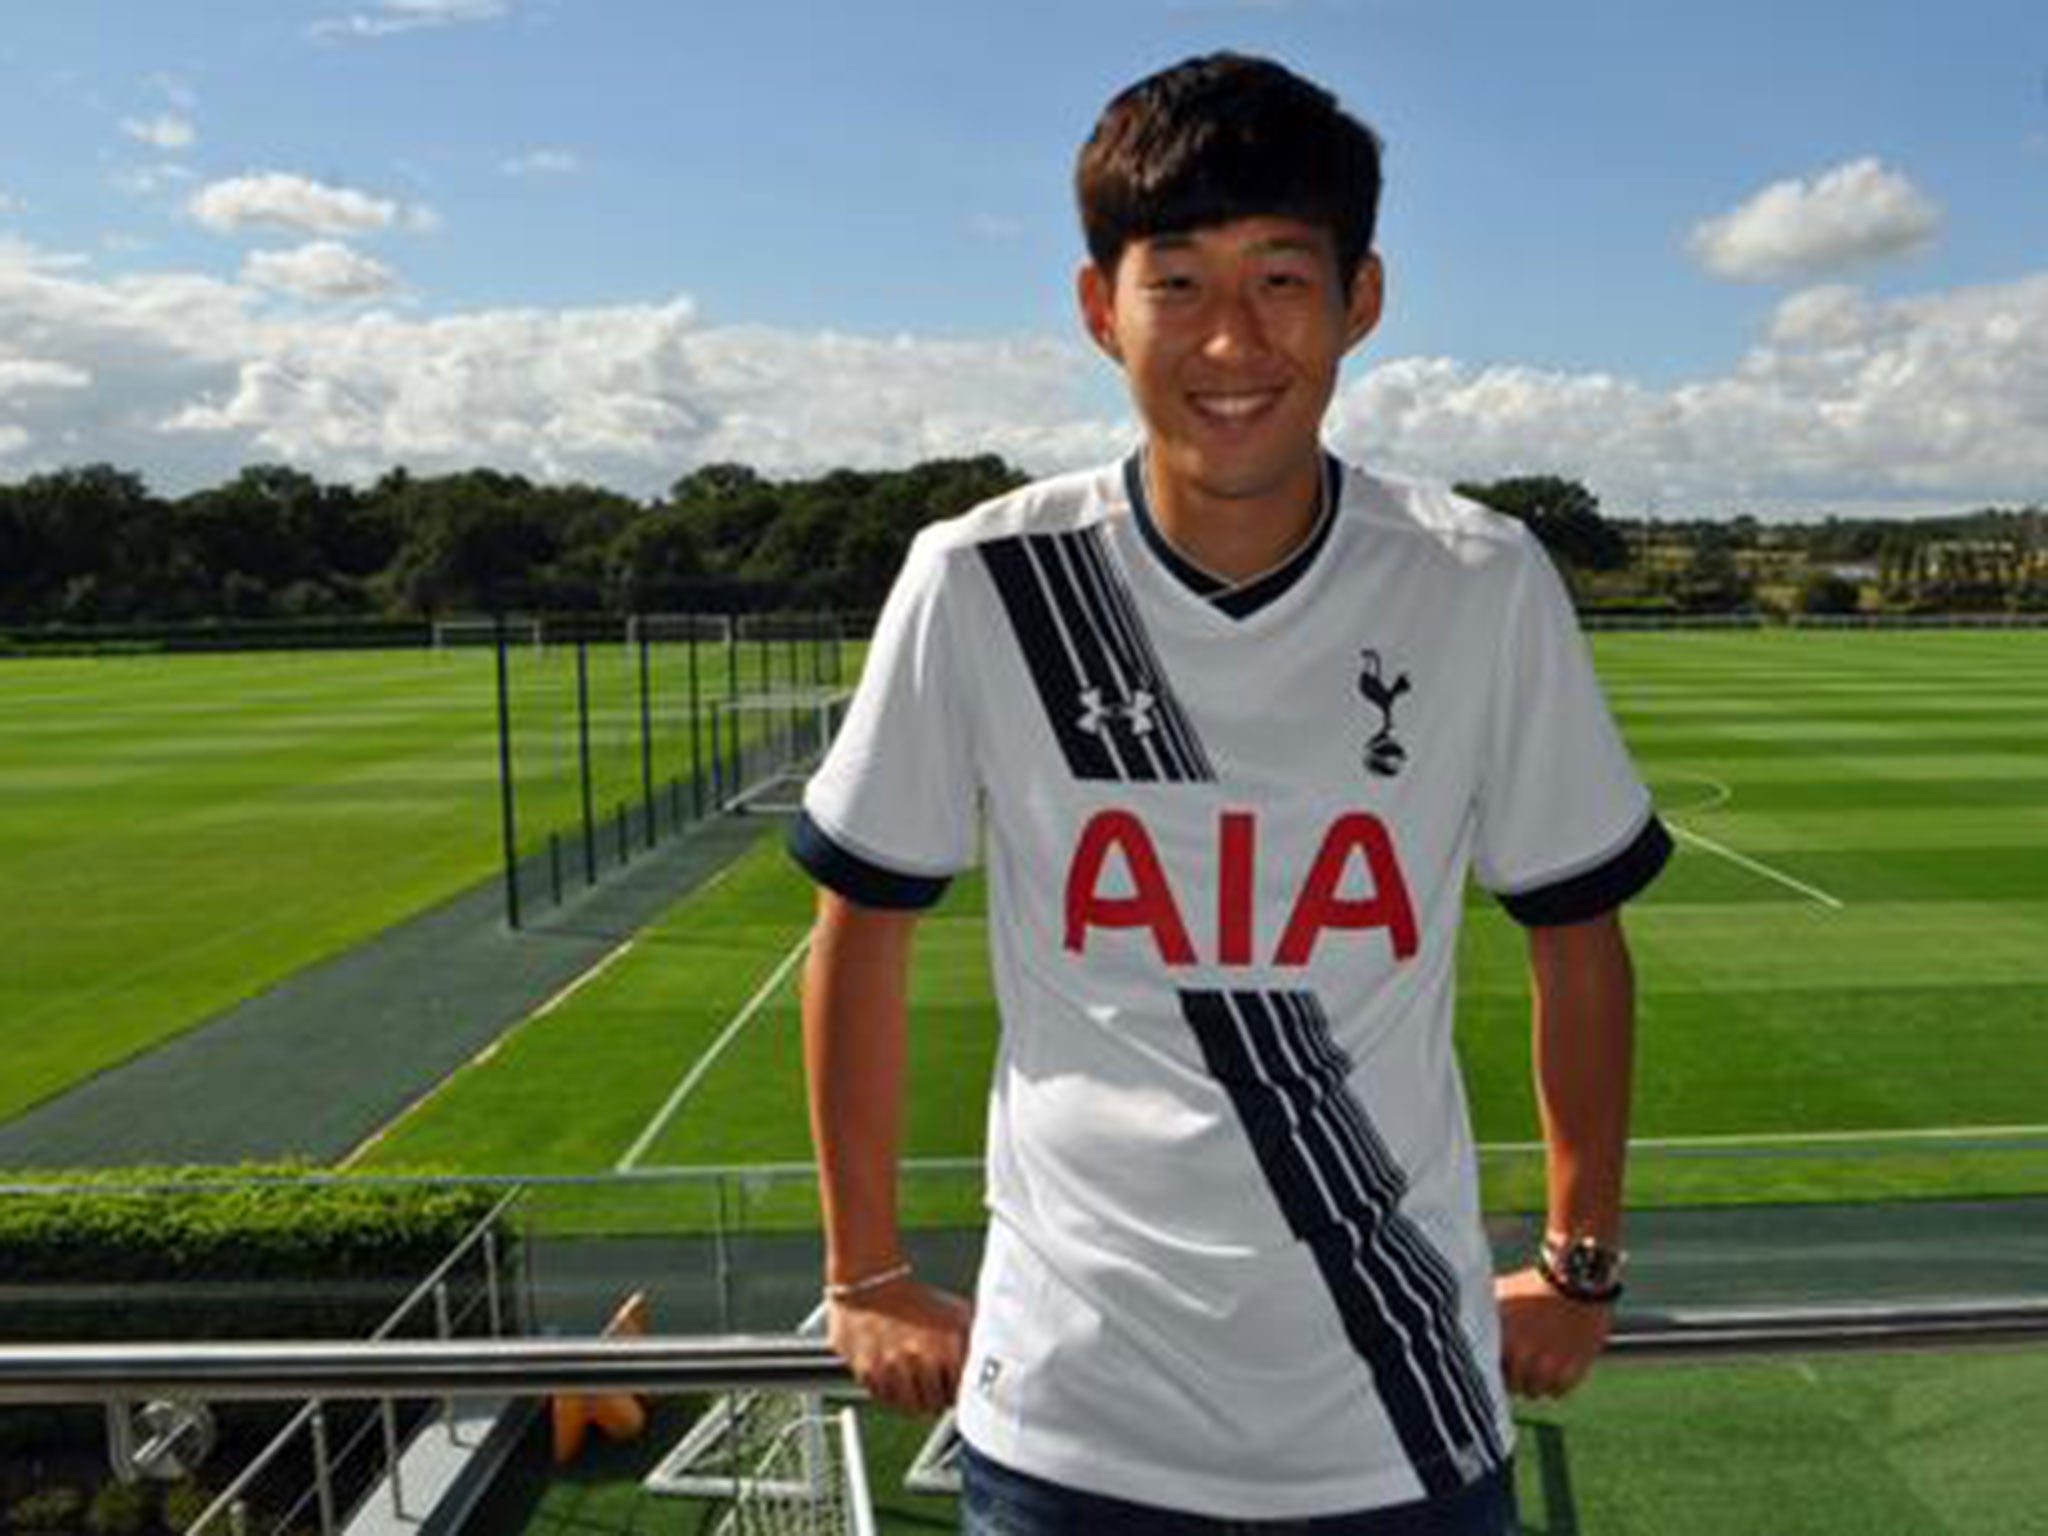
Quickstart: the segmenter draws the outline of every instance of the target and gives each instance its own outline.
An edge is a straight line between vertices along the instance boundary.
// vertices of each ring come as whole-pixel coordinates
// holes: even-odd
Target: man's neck
[[[1243,496],[1223,495],[1165,472],[1148,446],[1144,460],[1149,509],[1157,527],[1176,551],[1201,569],[1230,582],[1242,582],[1279,566],[1311,536],[1322,510],[1324,474],[1320,448],[1271,488]]]

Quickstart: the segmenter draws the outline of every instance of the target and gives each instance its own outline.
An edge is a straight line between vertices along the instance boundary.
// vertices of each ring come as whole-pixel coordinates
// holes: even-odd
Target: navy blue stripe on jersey
[[[1141,452],[1126,459],[1123,472],[1127,494],[1141,535],[1155,557],[1179,583],[1229,617],[1243,619],[1260,610],[1292,588],[1314,564],[1334,528],[1343,485],[1343,465],[1333,455],[1323,455],[1320,514],[1306,541],[1280,564],[1237,585],[1193,563],[1176,548],[1159,527],[1151,509],[1145,487]]]
[[[1618,852],[1595,866],[1554,883],[1498,897],[1502,905],[1515,920],[1526,926],[1550,926],[1584,922],[1619,907],[1647,887],[1663,869],[1673,852],[1673,841],[1659,819],[1653,813],[1636,836]]]
[[[800,813],[788,833],[787,851],[817,882],[860,906],[898,910],[916,910],[930,907],[940,899],[950,884],[950,877],[913,875],[893,870],[865,858],[832,839],[807,813]]]
[[[1214,770],[1184,710],[1179,705],[1165,679],[1165,672],[1126,585],[1113,569],[1100,536],[1073,544],[1086,574],[1086,586],[1127,672],[1143,679],[1160,704],[1153,712],[1154,722],[1187,772],[1177,776],[1207,782],[1215,778]]]
[[[1418,1478],[1433,1497],[1451,1492],[1506,1462],[1488,1386],[1461,1323],[1456,1283],[1449,1266],[1398,1208],[1408,1182],[1346,1085],[1351,1063],[1335,1045],[1315,994],[1303,992],[1189,991],[1180,993],[1183,1015],[1197,1036],[1207,1066],[1229,1095],[1292,1233],[1308,1248],[1328,1289],[1347,1337],[1361,1358]]]
[[[1100,529],[1090,528],[1060,533],[1015,536],[979,546],[1069,769],[1080,779],[1137,782],[1212,781],[1214,772],[1145,635],[1129,596],[1103,548]]]
[[[1107,740],[1098,733],[1082,731],[1075,703],[1087,685],[1061,637],[1058,623],[1037,577],[1023,537],[992,541],[981,546],[982,558],[991,575],[1070,771],[1079,780],[1121,779]]]

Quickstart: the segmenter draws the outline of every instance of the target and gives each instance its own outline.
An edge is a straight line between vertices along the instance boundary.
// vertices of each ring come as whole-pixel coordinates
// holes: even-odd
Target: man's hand
[[[907,1275],[903,1280],[829,1304],[828,1339],[875,1401],[904,1412],[926,1416],[937,1415],[953,1405],[965,1363],[972,1309],[964,1298],[921,1284]]]
[[[1497,1277],[1496,1296],[1502,1331],[1502,1364],[1508,1390],[1518,1396],[1532,1398],[1558,1397],[1572,1390],[1587,1376],[1612,1329],[1612,1306],[1575,1301],[1560,1294],[1532,1267]]]

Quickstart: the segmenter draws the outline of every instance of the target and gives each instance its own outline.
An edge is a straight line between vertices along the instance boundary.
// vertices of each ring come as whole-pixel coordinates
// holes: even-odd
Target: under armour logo
[[[1079,695],[1081,711],[1077,721],[1079,729],[1092,735],[1101,735],[1107,722],[1121,719],[1135,736],[1147,736],[1155,729],[1154,712],[1157,702],[1154,695],[1142,688],[1134,690],[1126,702],[1104,701],[1100,687],[1089,687]]]
[[[1406,761],[1406,751],[1393,736],[1393,707],[1396,701],[1411,689],[1410,679],[1405,671],[1390,683],[1382,676],[1382,661],[1377,650],[1366,649],[1361,652],[1363,667],[1357,686],[1362,697],[1378,711],[1381,727],[1369,738],[1364,755],[1364,764],[1371,773],[1382,777],[1397,774]]]

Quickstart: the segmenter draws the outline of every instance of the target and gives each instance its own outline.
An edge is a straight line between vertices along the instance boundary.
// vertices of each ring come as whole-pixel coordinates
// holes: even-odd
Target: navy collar
[[[1333,529],[1343,489],[1343,465],[1333,455],[1323,453],[1322,509],[1316,523],[1300,546],[1277,565],[1235,584],[1197,565],[1178,550],[1158,526],[1152,514],[1144,484],[1142,448],[1125,460],[1123,477],[1141,535],[1156,558],[1181,584],[1229,617],[1240,619],[1250,616],[1291,589],[1312,566]]]

